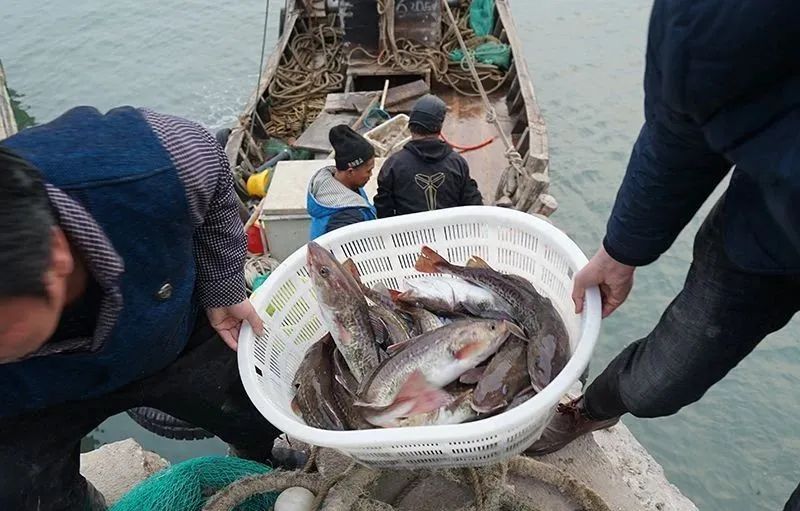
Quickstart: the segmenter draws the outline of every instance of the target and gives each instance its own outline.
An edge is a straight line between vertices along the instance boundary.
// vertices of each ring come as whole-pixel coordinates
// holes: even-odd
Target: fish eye
[[[328,269],[329,268],[324,266],[320,268],[319,273],[321,277],[326,278],[330,274],[330,270]]]

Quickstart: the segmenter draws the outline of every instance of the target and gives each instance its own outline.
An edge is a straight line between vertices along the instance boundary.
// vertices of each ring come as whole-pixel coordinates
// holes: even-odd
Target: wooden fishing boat
[[[407,113],[416,98],[429,91],[441,97],[449,107],[443,131],[447,141],[463,152],[486,203],[509,207],[535,214],[550,215],[558,205],[549,194],[547,131],[535,97],[532,81],[507,0],[486,0],[489,34],[477,35],[473,29],[475,15],[469,12],[474,0],[396,0],[287,0],[279,42],[266,62],[259,85],[227,138],[226,151],[235,172],[239,196],[253,208],[258,201],[248,195],[246,182],[251,176],[272,168],[281,158],[299,159],[318,169],[322,164],[310,160],[331,158],[328,131],[334,124],[349,124],[362,133],[375,125],[375,112],[381,104],[378,120]],[[481,60],[479,45],[489,43],[505,49],[508,67]],[[477,61],[464,56],[458,61],[451,52],[466,49]],[[278,140],[289,144],[289,150],[280,151]]]
[[[0,64],[0,140],[11,136],[17,132],[17,127],[9,93],[7,87],[5,74],[1,61]]]

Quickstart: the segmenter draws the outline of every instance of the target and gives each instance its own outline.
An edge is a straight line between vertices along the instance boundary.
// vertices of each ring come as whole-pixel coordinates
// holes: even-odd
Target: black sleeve
[[[393,168],[394,158],[390,157],[384,163],[378,176],[378,189],[374,199],[374,203],[378,218],[383,218],[395,216],[396,207],[394,201],[393,193],[394,187],[394,177]]]
[[[482,195],[478,188],[476,181],[471,178],[468,165],[466,161],[462,156],[458,155],[458,164],[462,170],[462,179],[459,206],[474,205],[483,205]]]
[[[345,226],[364,221],[364,216],[360,208],[347,208],[349,209],[344,209],[332,215],[326,227],[326,233]]]

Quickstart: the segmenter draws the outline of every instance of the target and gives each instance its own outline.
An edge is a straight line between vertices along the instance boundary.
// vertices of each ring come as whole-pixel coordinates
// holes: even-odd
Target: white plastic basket
[[[540,292],[551,298],[568,329],[572,356],[563,371],[540,393],[514,409],[484,420],[456,425],[344,431],[328,431],[307,426],[290,408],[294,393],[292,379],[308,347],[326,333],[305,266],[306,248],[302,247],[284,261],[251,298],[265,322],[266,334],[255,337],[248,325],[243,326],[239,340],[238,357],[240,374],[250,399],[268,420],[290,436],[311,444],[336,449],[369,466],[399,468],[479,466],[494,463],[520,453],[541,435],[559,400],[579,378],[588,365],[599,331],[601,314],[600,297],[597,288],[588,291],[583,315],[575,315],[570,295],[572,275],[588,261],[577,245],[558,229],[545,221],[524,213],[498,207],[469,206],[360,223],[337,230],[317,239],[341,261],[350,256],[354,260],[368,286],[381,281],[391,288],[399,288],[403,280],[418,275],[413,266],[422,245],[428,245],[455,264],[463,264],[473,255],[478,255],[499,271],[516,273],[530,280]]]

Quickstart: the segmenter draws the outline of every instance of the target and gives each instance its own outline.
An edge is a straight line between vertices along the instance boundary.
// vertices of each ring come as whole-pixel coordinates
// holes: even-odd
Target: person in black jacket
[[[462,156],[453,151],[452,147],[439,138],[446,113],[446,104],[436,96],[426,95],[416,102],[410,114],[409,127],[413,138],[402,150],[386,160],[378,176],[378,191],[374,199],[377,214],[379,218],[467,205],[482,205],[482,198],[475,181],[470,177],[468,164]]]
[[[714,189],[731,172],[730,184],[696,235],[692,262],[683,288],[650,334],[625,348],[574,403],[561,408],[541,438],[527,452],[533,455],[552,453],[583,434],[609,426],[627,412],[639,417],[665,417],[696,401],[752,351],[770,333],[781,329],[800,308],[800,67],[800,4],[784,0],[730,2],[722,0],[655,0],[650,21],[645,77],[645,122],[638,137],[614,205],[600,250],[574,278],[573,298],[578,313],[583,309],[586,288],[600,286],[603,316],[613,313],[626,299],[632,287],[635,268],[650,264],[666,251]],[[784,509],[800,511],[800,486]]]

